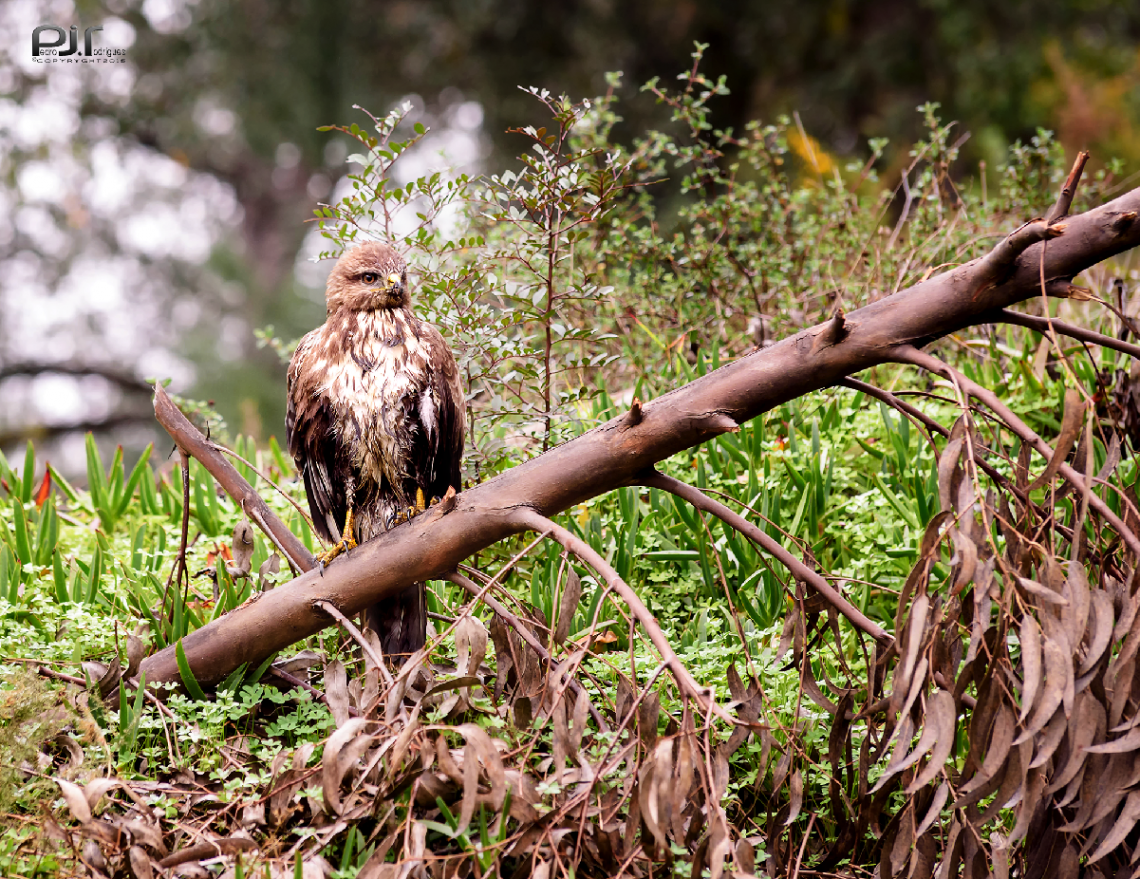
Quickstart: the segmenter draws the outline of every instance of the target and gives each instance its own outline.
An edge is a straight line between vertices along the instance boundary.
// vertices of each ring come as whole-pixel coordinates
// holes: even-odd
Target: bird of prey
[[[389,246],[371,241],[341,255],[326,284],[327,321],[302,339],[289,366],[286,429],[289,450],[303,477],[316,532],[336,545],[321,557],[322,564],[426,508],[425,499],[442,498],[450,487],[459,492],[466,420],[464,401],[456,361],[439,331],[412,313],[404,259]],[[426,635],[425,583],[416,583],[401,593],[370,607],[365,620],[378,633],[385,655],[408,654],[423,647]]]

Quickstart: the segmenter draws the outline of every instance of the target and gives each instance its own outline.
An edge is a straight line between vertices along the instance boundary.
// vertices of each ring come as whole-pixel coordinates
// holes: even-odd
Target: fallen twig
[[[842,614],[855,626],[884,645],[892,641],[893,637],[852,605],[818,573],[812,570],[759,528],[721,503],[709,497],[698,489],[655,470],[652,474],[639,480],[642,485],[663,490],[679,497],[696,507],[715,516],[751,540],[779,561],[798,579],[809,585]]]

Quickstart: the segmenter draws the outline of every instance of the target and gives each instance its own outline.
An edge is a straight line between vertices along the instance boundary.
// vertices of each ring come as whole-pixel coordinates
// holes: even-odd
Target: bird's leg
[[[358,545],[354,533],[354,483],[350,477],[346,483],[345,490],[347,506],[347,510],[344,528],[341,535],[341,540],[327,551],[317,557],[322,566],[330,563],[333,559]]]
[[[398,525],[410,520],[426,510],[429,505],[425,498],[425,493],[421,487],[417,487],[415,499],[413,503],[408,505],[405,509],[397,511],[392,518],[392,525]],[[434,504],[438,502],[438,498],[433,498],[430,504]]]

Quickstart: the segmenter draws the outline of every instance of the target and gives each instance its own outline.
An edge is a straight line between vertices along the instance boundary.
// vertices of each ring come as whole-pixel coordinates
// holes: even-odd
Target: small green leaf
[[[193,674],[186,657],[181,638],[179,638],[175,645],[176,660],[182,682],[190,696],[197,701],[205,701],[207,697],[204,691]]]
[[[147,463],[152,450],[152,444],[148,444],[139,459],[132,471],[125,487],[119,496],[115,510],[116,518],[121,517],[125,512],[144,473],[148,470]]]
[[[26,516],[22,502],[16,502],[12,504],[13,516],[13,522],[15,530],[15,551],[21,565],[32,563],[33,558],[30,538]]]
[[[28,504],[32,499],[35,481],[34,479],[35,471],[35,457],[34,448],[32,442],[28,441],[25,454],[24,470],[20,488],[20,497],[23,503]]]

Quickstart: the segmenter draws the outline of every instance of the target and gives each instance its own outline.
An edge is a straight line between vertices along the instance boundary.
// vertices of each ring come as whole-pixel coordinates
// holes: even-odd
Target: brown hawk
[[[368,242],[343,254],[333,269],[326,284],[327,321],[302,339],[289,366],[286,431],[289,449],[304,480],[316,532],[336,545],[320,559],[323,563],[425,508],[425,498],[443,497],[450,486],[459,491],[466,418],[456,361],[439,331],[411,311],[405,261],[390,246]],[[367,623],[378,633],[385,655],[408,654],[422,647],[426,636],[425,584],[417,582],[400,594],[369,607]]]

